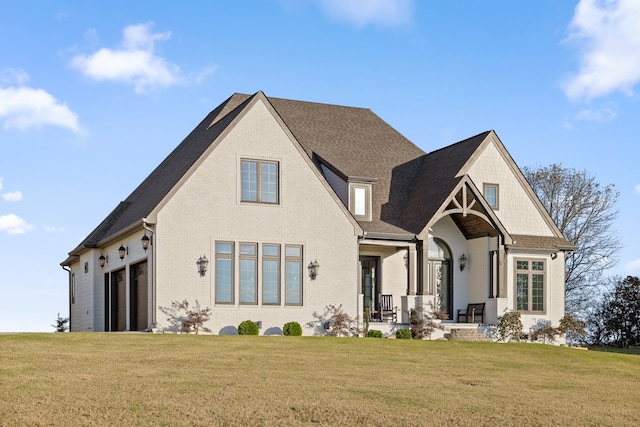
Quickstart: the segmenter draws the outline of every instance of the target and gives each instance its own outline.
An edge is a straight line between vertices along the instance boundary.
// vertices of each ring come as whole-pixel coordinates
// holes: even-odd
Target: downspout
[[[67,269],[63,264],[62,269],[68,272],[68,297],[69,327],[69,331],[71,331],[71,324],[72,326],[71,319],[72,319],[71,312],[71,269],[69,268]]]
[[[149,226],[145,218],[143,218],[142,221],[143,228],[151,234],[150,240],[151,250],[151,259],[152,267],[151,271],[152,279],[152,308],[151,312],[152,316],[150,325],[148,325],[148,329],[150,329],[156,325],[156,255],[155,234],[154,229]]]

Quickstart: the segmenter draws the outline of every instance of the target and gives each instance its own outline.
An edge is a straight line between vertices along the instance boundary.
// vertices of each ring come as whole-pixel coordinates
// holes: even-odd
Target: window
[[[303,301],[303,245],[284,245],[269,243],[262,244],[241,242],[240,243],[217,241],[215,245],[215,304],[224,304],[257,305],[257,304],[278,306],[282,304],[283,294],[285,305],[302,305]],[[235,258],[235,245],[237,245],[238,257]],[[238,292],[234,289],[238,285]]]
[[[358,216],[362,216],[366,215],[366,189],[362,187],[355,187],[354,190],[354,214]]]
[[[253,243],[240,243],[240,304],[257,304],[257,244]]]
[[[241,201],[271,204],[276,204],[279,202],[278,195],[278,163],[270,161],[248,160],[241,160]]]
[[[287,245],[285,248],[285,305],[302,305],[302,246],[291,246]]]
[[[537,312],[544,312],[544,291],[545,261],[541,260],[516,260],[516,310],[520,311]]]
[[[266,305],[280,305],[280,246],[278,245],[266,244],[262,246],[262,303]]]
[[[234,244],[231,242],[216,242],[215,275],[215,303],[224,304],[233,304],[234,300],[233,297],[234,293],[233,288],[233,276]]]
[[[350,210],[357,219],[362,220],[371,220],[371,186],[364,184],[352,184],[350,186],[350,197],[349,206]]]
[[[497,210],[499,206],[499,195],[498,188],[499,188],[497,184],[484,184],[484,196],[489,206],[495,210]]]

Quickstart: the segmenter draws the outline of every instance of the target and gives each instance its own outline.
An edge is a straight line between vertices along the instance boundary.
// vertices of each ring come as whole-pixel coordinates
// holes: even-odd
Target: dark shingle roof
[[[545,236],[517,235],[512,235],[514,242],[510,247],[518,249],[527,249],[550,250],[574,250],[577,248],[565,239],[561,237]]]
[[[372,222],[359,222],[363,229],[370,232],[406,233],[407,231],[398,220],[406,198],[408,186],[418,169],[419,159],[425,153],[370,110],[366,109],[273,98],[268,98],[274,108],[310,157],[319,156],[346,177],[375,178],[376,182],[372,188]]]
[[[490,131],[487,131],[449,146],[430,153],[423,158],[420,173],[413,184],[413,188],[400,220],[411,230],[417,234],[422,231],[428,222],[451,194],[460,179],[457,174],[486,138]]]
[[[320,160],[328,164],[344,178],[354,177],[375,179],[372,192],[372,222],[359,222],[364,231],[375,233],[389,233],[409,235],[418,234],[454,189],[459,180],[456,175],[489,133],[483,133],[445,148],[426,154],[370,110],[366,109],[275,98],[266,98],[299,143],[317,166]],[[138,223],[150,214],[244,108],[255,95],[234,94],[209,114],[155,170],[70,254],[77,254],[85,247],[94,247],[101,242]]]

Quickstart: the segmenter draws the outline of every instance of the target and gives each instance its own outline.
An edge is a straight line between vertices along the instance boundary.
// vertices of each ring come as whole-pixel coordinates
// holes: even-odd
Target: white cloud
[[[25,84],[30,80],[30,76],[25,71],[21,69],[9,68],[4,68],[0,73],[0,82],[4,85],[8,85],[15,84],[21,86]]]
[[[0,74],[0,120],[3,120],[3,128],[25,130],[50,125],[66,128],[76,133],[81,132],[77,114],[72,111],[63,103],[59,103],[54,97],[44,90],[21,86],[29,80],[28,74],[22,70],[12,69],[4,69]]]
[[[22,193],[19,191],[15,191],[13,192],[5,193],[0,196],[6,201],[9,202],[15,202],[20,201],[24,198],[23,197]]]
[[[580,0],[569,28],[571,33],[567,41],[576,43],[582,50],[579,71],[564,84],[565,95],[575,100],[587,100],[607,95],[618,90],[627,95],[632,95],[633,86],[640,81],[640,2],[636,0]]]
[[[639,184],[635,186],[635,190],[638,195],[640,195],[640,184]]]
[[[43,229],[45,232],[52,233],[60,233],[64,232],[64,228],[47,225],[43,225]]]
[[[3,186],[3,179],[4,178],[0,177],[0,190],[2,190]]]
[[[610,107],[605,107],[600,109],[584,109],[578,112],[574,117],[576,120],[589,121],[593,121],[603,123],[609,122],[614,119],[618,115],[614,108]]]
[[[387,27],[394,27],[409,23],[412,17],[414,9],[414,0],[318,0],[320,6],[323,11],[332,18],[341,21],[345,21],[353,25],[357,28],[361,28],[369,24],[375,24]]]
[[[640,271],[640,259],[637,260],[633,261],[632,261],[626,264],[625,268],[630,271]]]
[[[9,215],[0,216],[0,232],[5,232],[12,235],[17,234],[23,234],[34,229],[34,227],[26,222],[25,220],[18,216],[14,214],[7,214]]]
[[[126,27],[123,31],[123,40],[120,47],[115,49],[102,48],[89,55],[77,55],[71,61],[71,65],[87,76],[98,81],[114,81],[127,83],[133,85],[136,93],[144,93],[157,88],[167,87],[186,82],[189,78],[183,76],[178,65],[172,63],[155,53],[155,46],[157,42],[167,41],[171,35],[169,31],[161,33],[151,33],[152,24],[139,24]],[[197,82],[212,72],[213,68],[207,68],[192,77]]]

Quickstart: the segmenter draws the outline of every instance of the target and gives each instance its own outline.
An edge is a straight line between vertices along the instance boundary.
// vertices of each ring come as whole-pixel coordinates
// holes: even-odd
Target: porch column
[[[429,279],[428,256],[428,252],[424,246],[420,244],[417,256],[418,256],[418,267],[417,274],[419,283],[418,284],[418,294],[423,295],[432,295],[433,291],[431,287],[432,286]]]
[[[415,245],[410,245],[407,249],[408,253],[407,254],[408,281],[408,295],[416,295],[417,287],[417,276],[418,272],[417,261],[417,253]]]

